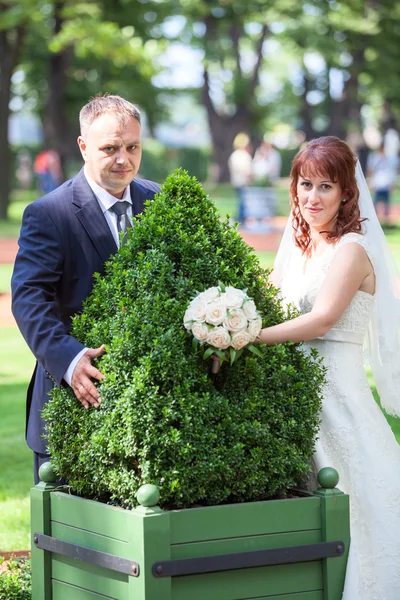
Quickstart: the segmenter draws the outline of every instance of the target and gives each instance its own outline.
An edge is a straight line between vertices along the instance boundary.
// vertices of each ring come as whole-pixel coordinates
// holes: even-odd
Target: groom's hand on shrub
[[[77,398],[87,410],[91,405],[97,408],[101,402],[100,395],[92,380],[96,379],[100,382],[105,376],[95,367],[92,365],[91,360],[103,354],[105,350],[105,346],[103,345],[95,349],[88,349],[78,362],[73,372],[71,382],[71,386]]]

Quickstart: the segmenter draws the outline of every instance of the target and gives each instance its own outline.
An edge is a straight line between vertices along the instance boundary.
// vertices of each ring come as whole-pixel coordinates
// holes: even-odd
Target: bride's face
[[[309,176],[300,174],[297,184],[297,195],[299,203],[300,212],[302,216],[312,229],[319,231],[329,230],[330,227],[335,221],[339,211],[342,199],[342,191],[338,182],[333,182],[327,177],[316,175]]]

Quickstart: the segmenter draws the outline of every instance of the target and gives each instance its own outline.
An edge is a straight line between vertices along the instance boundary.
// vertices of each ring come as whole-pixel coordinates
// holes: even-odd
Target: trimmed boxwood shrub
[[[231,368],[225,362],[216,378],[209,375],[209,361],[203,360],[201,351],[193,348],[191,335],[183,327],[183,316],[189,302],[197,293],[220,282],[247,290],[262,314],[264,326],[274,325],[293,315],[285,313],[253,251],[229,223],[221,221],[213,204],[197,181],[185,172],[178,171],[166,180],[161,192],[138,218],[126,244],[107,264],[105,277],[98,276],[82,313],[74,318],[72,334],[89,348],[105,343],[108,351],[96,363],[106,377],[99,387],[103,401],[99,409],[84,410],[68,386],[55,389],[44,413],[47,422],[48,446],[55,469],[79,494],[107,499],[128,507],[136,504],[135,493],[142,483],[154,483],[160,487],[162,506],[187,507],[197,504],[216,504],[274,497],[295,484],[308,470],[318,426],[324,370],[315,354],[307,356],[299,345],[289,343],[272,347],[261,346],[262,359],[246,351]]]

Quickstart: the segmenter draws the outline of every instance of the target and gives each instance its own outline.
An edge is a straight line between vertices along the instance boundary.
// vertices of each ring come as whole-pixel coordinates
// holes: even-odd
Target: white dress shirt
[[[127,210],[127,214],[130,220],[132,220],[132,202],[130,192],[130,186],[128,185],[121,200],[117,199],[107,191],[91,179],[87,172],[86,166],[85,164],[84,171],[85,177],[97,200],[106,220],[118,248],[119,246],[119,233],[117,227],[117,216],[111,209],[116,202],[121,201],[127,201],[130,205]],[[84,348],[72,361],[69,366],[63,377],[66,382],[71,386],[72,376],[76,365],[80,359],[86,352],[89,348]]]

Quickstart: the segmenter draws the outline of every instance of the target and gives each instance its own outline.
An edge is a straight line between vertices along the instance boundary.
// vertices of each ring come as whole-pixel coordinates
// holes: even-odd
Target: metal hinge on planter
[[[137,562],[110,554],[63,541],[59,539],[39,533],[35,533],[33,537],[33,542],[37,548],[48,551],[75,559],[87,562],[91,564],[135,577],[139,577],[140,573],[140,568]]]

